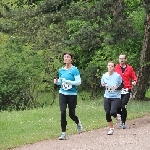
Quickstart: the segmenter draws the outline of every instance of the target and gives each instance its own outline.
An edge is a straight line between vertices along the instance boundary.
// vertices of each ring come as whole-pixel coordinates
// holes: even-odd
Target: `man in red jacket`
[[[118,117],[120,113],[121,117],[122,125],[121,123],[122,129],[124,129],[126,128],[125,121],[126,123],[127,113],[127,109],[126,109],[128,101],[129,101],[131,90],[133,85],[136,85],[137,81],[137,77],[132,67],[128,64],[127,63],[126,55],[122,54],[120,54],[119,57],[119,64],[116,65],[114,71],[121,75],[122,79],[124,83],[124,87],[121,92],[121,108],[117,108],[119,109],[117,111]]]

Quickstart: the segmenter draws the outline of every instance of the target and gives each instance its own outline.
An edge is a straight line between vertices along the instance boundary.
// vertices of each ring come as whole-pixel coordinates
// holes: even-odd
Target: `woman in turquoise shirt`
[[[62,133],[60,137],[59,136],[59,140],[66,140],[66,127],[67,123],[66,118],[66,109],[68,104],[69,112],[69,116],[77,125],[77,129],[79,133],[81,133],[83,128],[81,122],[77,116],[76,117],[75,111],[77,103],[77,86],[81,84],[81,80],[79,71],[76,67],[72,65],[72,54],[70,53],[64,53],[63,56],[64,61],[65,65],[65,66],[60,69],[59,70],[58,75],[59,73],[59,77],[58,79],[54,79],[54,84],[60,85],[59,94],[59,102],[61,114],[61,125]]]

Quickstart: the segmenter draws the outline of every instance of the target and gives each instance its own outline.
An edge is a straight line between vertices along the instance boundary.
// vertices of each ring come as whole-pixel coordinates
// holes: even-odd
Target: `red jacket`
[[[132,67],[133,66],[129,66],[131,65],[126,64],[126,68],[123,74],[122,71],[120,64],[117,64],[115,67],[114,71],[121,75],[122,79],[124,83],[124,88],[132,89],[130,88],[132,88],[131,84],[131,80],[134,81],[138,82],[137,81],[137,77]]]

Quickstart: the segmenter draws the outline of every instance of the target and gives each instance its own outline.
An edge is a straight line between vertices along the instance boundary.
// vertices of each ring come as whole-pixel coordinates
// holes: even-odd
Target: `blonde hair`
[[[114,65],[115,68],[115,64],[114,61],[110,61],[107,63],[113,63]]]

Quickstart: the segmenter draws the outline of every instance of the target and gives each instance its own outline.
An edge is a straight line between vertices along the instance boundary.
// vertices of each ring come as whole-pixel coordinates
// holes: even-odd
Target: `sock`
[[[62,134],[67,134],[64,132],[62,132]]]
[[[114,130],[114,128],[110,128],[110,130]]]

